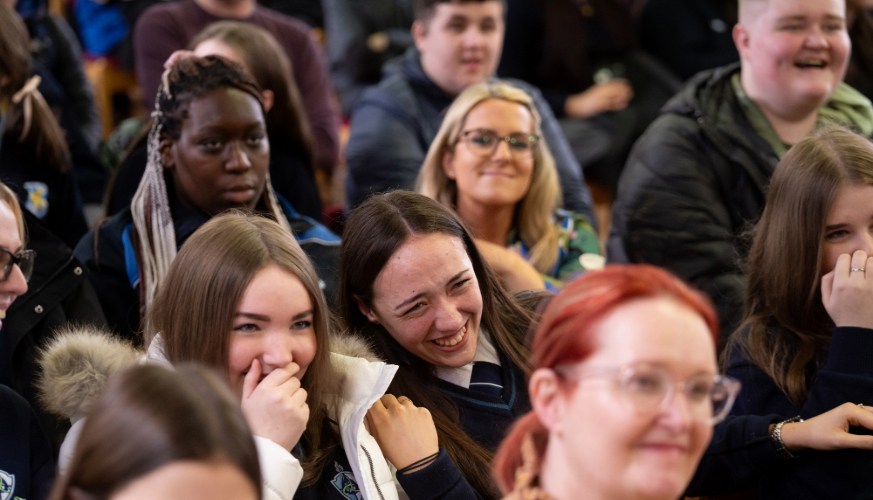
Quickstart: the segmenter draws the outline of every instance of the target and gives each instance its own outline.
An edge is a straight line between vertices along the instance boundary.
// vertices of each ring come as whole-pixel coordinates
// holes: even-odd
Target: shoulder
[[[410,81],[402,71],[398,71],[383,79],[378,84],[365,90],[355,108],[355,112],[361,108],[372,107],[389,108],[399,110],[409,109],[408,106],[414,105],[415,99],[415,91]]]
[[[249,20],[252,23],[260,26],[272,32],[277,38],[282,37],[286,37],[294,40],[298,43],[304,43],[308,45],[312,42],[309,36],[309,27],[304,22],[261,5],[257,4],[254,12]]]
[[[177,19],[181,17],[185,11],[187,2],[161,2],[153,5],[146,9],[140,17],[137,23],[137,29],[141,26],[156,26],[161,22],[165,22]]]
[[[82,263],[90,267],[96,264],[96,259],[100,257],[100,262],[110,265],[124,252],[123,236],[125,231],[133,222],[130,209],[126,208],[114,216],[89,231],[79,242],[76,246],[73,253]]]

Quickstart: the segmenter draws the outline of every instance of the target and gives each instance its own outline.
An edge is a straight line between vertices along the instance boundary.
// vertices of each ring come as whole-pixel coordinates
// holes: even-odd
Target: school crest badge
[[[339,463],[335,462],[335,468],[337,472],[336,476],[331,480],[331,484],[341,493],[346,500],[363,500],[363,497],[354,479],[353,473],[348,471],[344,471],[342,466]]]
[[[27,199],[25,204],[25,208],[34,215],[40,219],[44,218],[47,214],[49,209],[48,194],[49,190],[47,184],[40,182],[25,182],[24,187],[27,192]]]
[[[15,476],[4,471],[0,470],[0,500],[12,500],[15,487]]]

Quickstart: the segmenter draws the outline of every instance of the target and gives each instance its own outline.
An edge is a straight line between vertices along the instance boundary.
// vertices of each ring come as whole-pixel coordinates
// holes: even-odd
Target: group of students
[[[759,498],[870,498],[873,488],[865,478],[873,456],[873,308],[873,142],[858,132],[831,123],[786,144],[783,131],[798,131],[774,109],[749,106],[769,102],[774,82],[749,63],[701,75],[675,102],[638,145],[620,192],[614,258],[644,256],[633,246],[670,241],[676,226],[700,236],[700,254],[689,255],[680,238],[663,249],[663,259],[678,258],[694,278],[727,259],[711,240],[739,244],[717,202],[735,210],[737,199],[714,196],[695,218],[672,221],[665,214],[708,194],[694,185],[748,187],[746,177],[717,178],[680,157],[698,143],[714,144],[713,159],[726,152],[711,119],[762,116],[771,129],[739,132],[777,150],[772,177],[745,169],[742,174],[767,185],[760,217],[749,238],[744,289],[727,300],[745,299],[741,322],[726,315],[718,291],[738,288],[725,280],[699,293],[665,271],[645,264],[603,266],[591,214],[566,210],[567,174],[554,159],[566,142],[544,130],[552,117],[529,88],[486,78],[459,87],[414,174],[415,193],[400,190],[368,197],[349,213],[341,239],[296,207],[302,185],[272,160],[288,136],[304,146],[311,134],[289,87],[291,68],[252,57],[276,44],[233,23],[215,25],[166,62],[151,120],[112,185],[119,211],[81,239],[72,254],[19,206],[20,196],[0,184],[0,318],[4,345],[26,338],[8,369],[20,388],[38,382],[41,408],[35,415],[24,398],[0,385],[0,494],[45,499],[54,476],[53,445],[42,434],[49,427],[62,442],[52,499],[213,498],[435,499],[440,498],[657,498],[734,493],[756,487]],[[439,4],[413,32],[425,52],[406,56],[406,70],[426,78],[436,47],[429,38],[449,11],[470,5]],[[862,125],[867,121],[830,88],[808,103],[812,129],[825,102]],[[675,148],[677,164],[665,171],[647,165],[646,147]],[[741,15],[782,13],[788,0],[746,0]],[[731,108],[702,114],[689,127],[689,93],[703,88],[699,101]],[[715,171],[759,154],[742,142]],[[89,315],[109,328],[48,329]],[[472,2],[486,22],[502,2]],[[286,154],[312,166],[315,153],[305,147]],[[15,108],[14,123],[29,133],[23,105]],[[821,70],[829,85],[838,62],[827,60]],[[828,19],[833,2],[808,6]],[[378,111],[376,96],[383,88],[363,94]],[[815,90],[788,88],[785,99]],[[740,54],[762,49],[746,39]],[[30,106],[41,106],[39,94],[29,91]],[[719,224],[697,223],[708,215]],[[98,302],[98,313],[81,312]]]

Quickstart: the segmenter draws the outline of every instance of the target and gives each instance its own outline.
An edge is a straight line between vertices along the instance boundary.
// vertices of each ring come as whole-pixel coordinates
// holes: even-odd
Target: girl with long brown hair
[[[490,476],[491,457],[511,423],[530,408],[524,380],[529,373],[524,336],[534,316],[504,290],[478,250],[469,231],[456,215],[432,199],[405,191],[398,191],[371,197],[352,213],[347,223],[341,250],[339,312],[350,331],[372,342],[379,356],[400,368],[388,392],[408,398],[413,404],[428,409],[436,426],[444,468],[457,467],[468,483],[484,498],[496,498],[500,495]]]

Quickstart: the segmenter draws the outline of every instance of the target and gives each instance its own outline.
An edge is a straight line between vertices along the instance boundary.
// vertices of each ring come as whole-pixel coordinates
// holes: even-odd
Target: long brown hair
[[[723,362],[727,363],[734,348],[741,348],[746,357],[768,374],[787,397],[796,405],[805,403],[809,387],[809,377],[818,367],[820,354],[828,348],[834,323],[823,307],[820,288],[825,223],[829,212],[841,188],[848,185],[873,185],[873,142],[842,127],[830,126],[814,133],[790,149],[777,166],[771,181],[763,214],[753,232],[754,236],[748,259],[748,284],[744,319],[737,332],[748,329],[748,337],[738,334],[732,336],[723,355]]]
[[[406,396],[431,412],[437,429],[440,444],[449,454],[471,486],[485,498],[499,498],[499,493],[490,476],[491,453],[478,444],[458,426],[458,410],[451,400],[439,391],[433,366],[405,350],[382,326],[370,322],[359,309],[356,298],[372,308],[375,280],[392,255],[412,236],[442,233],[455,237],[463,242],[479,284],[483,303],[482,324],[489,332],[498,349],[511,363],[529,373],[527,357],[528,349],[524,346],[522,337],[532,320],[532,315],[504,291],[491,269],[480,255],[468,230],[454,214],[430,198],[406,191],[396,191],[371,197],[352,213],[347,223],[341,247],[338,310],[350,331],[371,341],[378,355],[388,362],[400,366],[388,392]]]
[[[14,10],[4,3],[0,3],[0,102],[10,101],[10,124],[6,124],[10,134],[17,142],[32,147],[37,161],[44,162],[54,170],[63,173],[71,168],[70,152],[62,130],[54,114],[38,90],[28,93],[17,104],[11,101],[14,95],[23,89],[32,77],[32,63],[28,31],[25,25]],[[26,108],[31,110],[28,123]]]
[[[329,387],[336,379],[331,363],[328,336],[330,314],[315,271],[309,259],[288,231],[274,221],[235,210],[213,218],[196,231],[184,244],[159,288],[146,322],[146,338],[149,342],[160,332],[165,354],[170,362],[197,361],[215,369],[226,376],[233,319],[246,288],[257,273],[271,264],[298,278],[307,290],[313,305],[313,324],[316,340],[316,354],[300,383],[307,392],[310,417],[304,437],[308,453],[303,462],[305,484],[315,483],[337,442],[328,421],[328,395],[335,392]]]
[[[245,67],[262,89],[271,91],[274,96],[272,108],[266,113],[266,123],[273,141],[293,140],[302,147],[314,170],[314,145],[310,123],[305,114],[298,88],[293,77],[293,69],[287,56],[273,35],[264,29],[250,23],[234,21],[221,21],[210,25],[198,34],[188,45],[192,51],[201,43],[207,40],[215,40],[225,44],[236,50],[244,60]]]
[[[213,372],[191,363],[173,370],[157,365],[138,365],[112,378],[89,414],[78,441],[67,472],[57,481],[49,498],[53,500],[67,500],[84,497],[95,500],[106,500],[134,480],[172,462],[187,460],[217,463],[228,463],[238,468],[250,481],[259,499],[261,495],[261,478],[256,445],[238,403],[225,384]],[[74,495],[77,490],[85,495]]]

